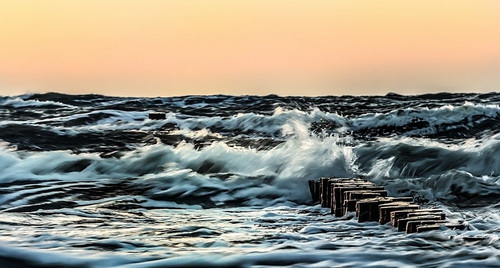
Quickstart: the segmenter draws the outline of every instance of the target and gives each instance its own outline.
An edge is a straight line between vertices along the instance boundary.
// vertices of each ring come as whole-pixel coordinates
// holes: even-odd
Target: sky
[[[394,92],[402,94],[416,94],[432,92],[487,92],[500,91],[500,1],[494,0],[212,0],[0,0],[0,95],[14,95],[26,93],[55,91],[73,94],[92,93],[120,96],[172,96],[202,94],[261,95],[378,95]]]

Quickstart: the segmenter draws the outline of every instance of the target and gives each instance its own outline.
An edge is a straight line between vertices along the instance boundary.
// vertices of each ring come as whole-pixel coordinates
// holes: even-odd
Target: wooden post
[[[375,221],[377,221],[379,216],[378,213],[378,205],[385,203],[393,202],[391,201],[393,200],[389,197],[382,197],[378,198],[373,198],[361,200],[357,202],[356,206],[356,210],[358,217],[358,222]]]
[[[444,220],[415,220],[413,221],[408,221],[406,227],[406,232],[409,233],[413,233],[417,232],[417,227],[422,226],[429,225],[433,225],[443,223],[443,224],[447,222]]]
[[[339,217],[343,216],[345,210],[343,206],[344,204],[344,193],[348,191],[362,190],[366,191],[377,190],[384,190],[383,187],[375,186],[371,184],[365,184],[351,185],[353,184],[342,185],[338,186],[338,184],[332,184],[333,189],[332,212],[336,215],[334,216]]]
[[[334,178],[326,177],[321,177],[318,183],[319,185],[319,201],[323,207],[327,208],[331,207],[332,193],[331,187],[331,183],[351,183],[351,179]],[[353,179],[357,181],[359,179]]]
[[[406,231],[407,229],[407,223],[410,221],[421,221],[426,220],[437,221],[442,219],[438,216],[419,216],[417,217],[413,217],[403,218],[398,220],[398,231]]]
[[[442,210],[438,209],[412,209],[408,210],[404,209],[406,210],[395,211],[391,211],[391,225],[396,228],[398,227],[398,220],[403,218],[420,216],[433,215],[433,214],[438,215],[443,215]],[[446,218],[441,218],[444,219]]]
[[[392,202],[394,203],[390,203],[379,205],[379,223],[381,224],[385,224],[389,222],[391,222],[391,212],[394,211],[402,210],[415,209],[419,209],[419,207],[417,204],[405,202]]]
[[[398,227],[398,220],[402,218],[406,218],[408,214],[416,210],[414,209],[406,209],[402,210],[390,211],[391,217],[391,223],[392,227]]]
[[[387,197],[387,191],[385,190],[368,190],[364,189],[366,190],[359,190],[345,191],[344,194],[343,214],[345,215],[349,212],[355,212],[356,210],[356,203],[360,200],[371,198],[382,197]]]
[[[313,203],[317,203],[319,200],[318,201],[318,196],[316,186],[316,181],[312,180],[309,180],[308,183],[309,188],[311,196]]]
[[[321,178],[320,181],[320,202],[322,207],[326,207],[326,199],[328,192],[328,186],[330,178]]]

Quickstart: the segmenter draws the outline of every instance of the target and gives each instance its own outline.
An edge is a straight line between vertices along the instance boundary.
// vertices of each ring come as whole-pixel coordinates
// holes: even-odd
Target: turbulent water
[[[0,267],[352,267],[500,267],[500,94],[442,94],[407,96],[394,94],[366,97],[332,97],[227,96],[223,95],[159,98],[126,98],[95,95],[68,95],[50,93],[0,97]],[[466,223],[466,230],[442,230],[408,235],[377,223],[358,223],[355,218],[337,219],[317,205],[312,204],[306,182],[323,176],[348,177],[363,176],[377,184],[385,186],[393,196],[413,196],[425,206],[444,209],[450,221]],[[147,119],[150,112],[166,112],[165,120]]]

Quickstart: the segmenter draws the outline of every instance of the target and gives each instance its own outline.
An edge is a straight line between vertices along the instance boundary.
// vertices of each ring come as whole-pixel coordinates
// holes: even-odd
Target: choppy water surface
[[[500,94],[442,94],[413,96],[388,95],[368,97],[191,96],[166,98],[123,98],[94,95],[66,95],[50,93],[44,94],[0,97],[0,267],[415,267],[500,267]],[[307,181],[323,176],[353,177],[362,176],[387,188],[392,196],[411,195],[428,206],[444,209],[451,220],[463,222],[469,226],[463,231],[442,230],[408,235],[377,223],[357,223],[356,218],[336,219],[322,208],[310,204]],[[166,120],[149,120],[149,112],[166,112]]]

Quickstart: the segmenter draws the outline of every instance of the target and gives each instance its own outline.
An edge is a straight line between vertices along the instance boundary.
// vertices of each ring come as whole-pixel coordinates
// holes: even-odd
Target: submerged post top
[[[153,112],[149,113],[149,119],[155,120],[159,120],[166,119],[166,114],[161,112]]]

